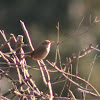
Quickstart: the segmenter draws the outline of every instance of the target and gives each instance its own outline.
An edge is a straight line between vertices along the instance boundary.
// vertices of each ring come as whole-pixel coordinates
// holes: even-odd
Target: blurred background
[[[74,52],[77,56],[80,50],[81,53],[81,51],[89,46],[89,44],[93,44],[94,47],[100,43],[100,23],[93,23],[96,17],[96,15],[99,20],[100,18],[100,1],[98,0],[0,0],[0,30],[4,30],[7,37],[8,39],[10,35],[11,32],[12,33],[16,36],[20,34],[24,36],[24,42],[27,43],[27,39],[24,33],[20,23],[19,20],[20,20],[24,21],[28,31],[29,31],[30,36],[33,43],[34,48],[36,48],[40,43],[42,41],[47,39],[55,41],[55,42],[52,46],[51,51],[49,55],[46,59],[47,59],[52,62],[56,61],[55,60],[56,43],[57,39],[57,29],[56,27],[59,21],[60,29],[60,41],[64,40],[64,42],[60,44],[60,50],[61,60],[62,64],[66,64],[66,59],[67,57],[71,57]],[[97,57],[95,62],[94,65],[90,79],[90,83],[100,92],[100,78],[99,80],[100,72],[100,63],[99,52],[95,51],[92,51],[92,52],[79,60],[78,67],[79,65],[78,74],[79,76],[86,79],[86,81],[88,77],[91,69],[91,64],[94,60],[95,55],[97,54]],[[35,71],[34,75],[33,76],[34,69],[29,71],[30,72],[37,85],[38,85],[40,88],[42,92],[42,87],[40,87],[41,82],[43,85],[43,82],[41,78],[41,75],[39,71]],[[0,82],[0,86],[2,93],[4,93],[11,87],[10,84],[4,76]],[[58,88],[59,84],[57,84],[54,88],[55,93],[59,94],[62,88],[63,87],[59,87],[59,90]],[[75,93],[74,93],[77,98],[80,98],[80,96],[77,91],[77,86],[71,89],[74,90]],[[12,69],[9,70],[11,70],[9,74],[16,78],[16,73],[15,75],[16,70]],[[37,66],[37,64],[34,60],[34,63],[32,60],[28,61],[28,64],[32,66],[35,65]],[[76,70],[76,63],[74,63],[73,66],[73,74],[75,74]],[[2,36],[0,36],[0,44],[4,43]],[[23,48],[25,51],[29,51],[28,47]],[[73,36],[76,34],[79,34],[80,33],[85,33],[77,36]],[[3,50],[3,52],[10,52],[7,50]],[[66,96],[66,90],[64,94],[63,92],[63,96]],[[88,27],[90,27],[88,31],[84,32],[86,31]],[[55,74],[56,73],[51,73],[51,76]],[[0,65],[1,68],[3,66],[1,65]],[[59,68],[59,63],[58,66]]]

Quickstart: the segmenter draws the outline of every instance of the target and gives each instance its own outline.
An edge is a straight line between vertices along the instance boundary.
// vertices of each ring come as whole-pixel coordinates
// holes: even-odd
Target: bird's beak
[[[54,43],[54,41],[50,41],[50,43]]]

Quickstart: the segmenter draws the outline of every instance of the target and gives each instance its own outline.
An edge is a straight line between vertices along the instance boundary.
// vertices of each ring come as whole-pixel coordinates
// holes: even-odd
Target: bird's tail
[[[23,55],[31,57],[31,53],[33,52],[27,52],[25,53],[17,53],[17,55]]]

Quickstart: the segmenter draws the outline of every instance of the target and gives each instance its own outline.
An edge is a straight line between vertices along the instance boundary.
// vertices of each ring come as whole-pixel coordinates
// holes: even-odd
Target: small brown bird
[[[41,60],[46,58],[50,51],[51,43],[55,42],[53,41],[46,40],[44,41],[40,44],[38,48],[33,51],[26,53],[24,54],[27,55],[33,59],[36,60]]]

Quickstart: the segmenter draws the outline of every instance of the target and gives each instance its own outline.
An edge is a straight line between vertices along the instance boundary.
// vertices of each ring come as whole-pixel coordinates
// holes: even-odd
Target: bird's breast
[[[31,53],[31,58],[35,59],[33,60],[38,60],[45,59],[49,53],[50,51],[50,46],[52,45],[48,45],[48,47],[40,47]]]

